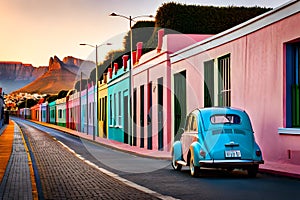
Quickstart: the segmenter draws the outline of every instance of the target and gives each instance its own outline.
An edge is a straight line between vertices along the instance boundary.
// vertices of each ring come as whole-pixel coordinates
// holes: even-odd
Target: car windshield
[[[241,123],[241,119],[240,116],[233,114],[219,114],[211,116],[210,120],[212,124],[239,124]]]

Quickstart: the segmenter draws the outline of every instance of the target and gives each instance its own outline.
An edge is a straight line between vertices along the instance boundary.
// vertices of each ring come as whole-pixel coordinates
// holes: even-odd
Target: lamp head
[[[118,16],[118,14],[114,13],[112,13],[108,16]]]

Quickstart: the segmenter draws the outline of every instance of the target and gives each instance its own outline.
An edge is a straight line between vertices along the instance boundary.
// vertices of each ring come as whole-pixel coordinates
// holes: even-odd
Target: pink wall
[[[230,53],[231,63],[231,106],[245,109],[251,118],[256,139],[262,149],[265,162],[265,164],[260,167],[268,169],[290,172],[300,174],[300,136],[282,135],[278,134],[278,128],[285,127],[285,78],[284,74],[285,70],[285,55],[284,44],[289,41],[295,40],[300,38],[300,27],[299,25],[300,17],[299,13],[247,35],[235,40],[172,64],[172,72],[176,72],[185,69],[187,70],[187,80],[190,84],[187,90],[187,96],[190,97],[196,96],[197,101],[193,98],[187,98],[187,108],[190,112],[195,106],[199,107],[203,107],[203,81],[201,73],[203,73],[203,62],[212,59],[216,59],[226,54]],[[287,151],[291,149],[294,154],[290,160]],[[198,80],[198,84],[194,86],[195,80]]]
[[[147,124],[148,100],[148,83],[152,81],[152,114],[152,137],[153,149],[158,149],[158,142],[157,144],[158,138],[157,115],[158,103],[157,98],[158,100],[157,93],[157,79],[163,77],[163,95],[164,100],[163,105],[169,105],[167,101],[170,101],[170,96],[167,89],[170,86],[168,73],[169,69],[167,60],[162,62],[156,65],[150,67],[143,71],[136,74],[133,69],[133,88],[137,88],[137,135],[138,137],[137,142],[137,146],[140,146],[140,119],[139,121],[140,113],[140,93],[141,95],[140,86],[144,85],[144,114],[145,112],[144,119],[145,125]],[[170,115],[166,112],[164,115],[164,146],[167,146],[170,142],[171,138],[170,137],[170,123],[167,123],[167,120],[170,120]],[[147,126],[145,126],[144,129],[145,138],[144,139],[145,148],[147,148]]]
[[[158,150],[158,106],[158,84],[157,82],[159,78],[163,78],[163,145],[165,151],[170,151],[172,143],[172,127],[173,125],[172,120],[171,99],[172,95],[171,84],[171,65],[169,55],[174,52],[197,42],[206,39],[212,35],[195,35],[171,34],[163,37],[162,50],[158,52],[155,50],[144,55],[141,58],[138,65],[134,66],[132,73],[132,82],[133,88],[136,88],[137,94],[137,146],[140,146],[140,137],[141,133],[140,128],[140,92],[140,86],[144,84],[144,98],[145,102],[144,111],[144,120],[145,124],[144,131],[145,138],[144,139],[145,148],[147,148],[147,128],[148,98],[148,83],[152,82],[152,86],[151,90],[152,94],[152,141],[153,149]]]

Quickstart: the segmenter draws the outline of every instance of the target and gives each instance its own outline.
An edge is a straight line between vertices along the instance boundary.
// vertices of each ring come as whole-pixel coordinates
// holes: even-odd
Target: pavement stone
[[[120,181],[100,171],[93,166],[89,165],[69,151],[59,143],[46,133],[40,131],[24,124],[19,125],[30,142],[31,148],[34,153],[37,168],[43,191],[43,197],[46,199],[158,199],[158,198],[135,188],[131,187]]]
[[[9,160],[3,177],[1,182],[0,189],[0,199],[33,199],[32,190],[32,186],[29,166],[28,163],[28,158],[27,153],[25,149],[24,142],[19,128],[15,124],[14,129],[14,137],[11,156]]]

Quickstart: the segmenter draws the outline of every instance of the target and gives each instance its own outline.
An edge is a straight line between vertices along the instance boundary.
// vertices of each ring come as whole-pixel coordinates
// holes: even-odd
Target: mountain
[[[0,87],[4,89],[2,90],[6,93],[8,93],[26,85],[39,77],[48,71],[48,67],[34,67],[30,64],[24,64],[21,62],[14,62],[0,61]]]
[[[29,84],[22,88],[13,92],[16,93],[28,93],[51,94],[56,94],[62,90],[68,90],[73,89],[76,82],[80,77],[80,73],[84,70],[84,74],[89,74],[96,64],[90,61],[86,61],[69,56],[64,58],[62,62],[57,56],[55,56],[50,58],[49,63],[48,71],[38,78]]]

